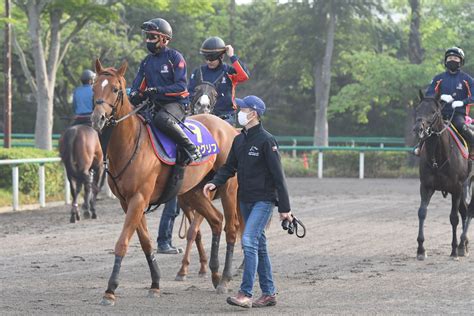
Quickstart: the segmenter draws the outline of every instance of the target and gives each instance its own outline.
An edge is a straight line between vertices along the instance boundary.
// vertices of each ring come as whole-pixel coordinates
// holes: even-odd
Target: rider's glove
[[[464,102],[462,101],[456,101],[452,102],[452,108],[455,109],[455,108],[464,106]]]
[[[447,94],[443,94],[442,96],[441,94],[440,100],[446,102],[446,103],[450,103],[454,101],[454,99],[451,95]]]
[[[144,92],[145,96],[151,99],[154,99],[159,93],[159,89],[154,87],[149,87],[151,88],[146,88]]]
[[[130,93],[129,98],[130,102],[135,106],[139,105],[143,100],[143,95],[138,91],[134,91]]]

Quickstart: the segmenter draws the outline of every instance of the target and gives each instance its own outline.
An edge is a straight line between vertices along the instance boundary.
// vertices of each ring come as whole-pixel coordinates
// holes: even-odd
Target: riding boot
[[[468,125],[464,124],[463,125],[461,130],[461,134],[464,138],[468,144],[469,148],[470,157],[474,157],[474,132]]]
[[[175,142],[182,148],[188,157],[192,161],[186,161],[183,163],[187,164],[193,161],[200,159],[202,155],[198,148],[194,144],[187,136],[177,123],[170,119],[166,120],[166,126],[162,129],[166,129],[164,132]]]

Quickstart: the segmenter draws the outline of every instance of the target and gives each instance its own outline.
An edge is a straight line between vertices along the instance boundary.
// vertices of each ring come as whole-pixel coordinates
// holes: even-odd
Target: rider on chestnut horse
[[[94,82],[96,75],[93,71],[87,69],[83,71],[83,72],[80,78],[82,86],[76,88],[73,93],[73,108],[75,116],[73,121],[72,126],[81,124],[91,126],[90,116],[93,110],[93,96],[92,85]]]
[[[146,36],[147,48],[150,52],[141,63],[137,74],[131,88],[130,99],[131,103],[136,106],[140,104],[147,99],[154,105],[155,112],[153,122],[156,126],[159,129],[179,145],[186,155],[184,164],[197,160],[202,156],[200,151],[189,139],[180,127],[178,123],[183,121],[185,116],[185,109],[189,102],[186,81],[186,63],[182,55],[177,51],[168,47],[168,43],[172,38],[172,29],[170,25],[166,20],[160,18],[156,18],[143,23],[141,27],[144,34]]]

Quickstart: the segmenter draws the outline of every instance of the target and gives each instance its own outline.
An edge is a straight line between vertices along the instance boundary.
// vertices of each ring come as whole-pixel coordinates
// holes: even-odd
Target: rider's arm
[[[218,187],[218,186],[222,185],[230,178],[234,176],[237,170],[237,158],[236,158],[234,149],[235,139],[234,140],[234,141],[228,155],[226,162],[223,166],[219,168],[213,178],[209,183],[212,183]]]
[[[440,75],[436,75],[431,82],[430,86],[427,89],[425,95],[428,97],[432,97],[436,95],[436,94],[440,92],[439,89],[442,79],[441,77],[440,79]]]
[[[173,65],[174,83],[166,86],[156,87],[158,94],[161,94],[165,96],[181,96],[185,97],[189,95],[187,90],[186,75],[186,63],[184,59],[180,53],[176,53],[174,57],[171,61]]]
[[[238,83],[246,81],[249,79],[250,74],[245,64],[235,55],[234,55],[230,58],[232,65],[232,66],[229,71],[229,76],[233,83]]]
[[[473,78],[469,77],[465,81],[466,87],[468,90],[468,96],[467,98],[463,100],[464,105],[473,104],[474,104],[474,95],[472,95],[472,92],[474,92],[474,82]]]
[[[195,91],[194,90],[196,86],[196,78],[198,70],[198,68],[196,68],[193,72],[191,76],[190,77],[188,85],[188,91],[190,94],[191,101],[194,96]]]
[[[146,59],[146,57],[140,64],[137,74],[132,84],[132,86],[130,92],[130,93],[141,90],[144,90],[144,87],[146,87],[145,78],[144,66]]]
[[[278,197],[278,212],[282,213],[286,213],[291,210],[290,205],[288,192],[284,173],[278,148],[277,142],[273,139],[268,139],[263,145],[265,161],[275,184]]]

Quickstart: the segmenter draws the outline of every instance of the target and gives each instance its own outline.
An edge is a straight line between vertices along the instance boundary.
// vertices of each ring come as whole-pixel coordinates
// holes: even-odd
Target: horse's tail
[[[106,178],[106,174],[107,172],[105,168],[105,165],[102,165],[102,167],[100,169],[102,173],[101,176],[99,183],[99,191],[101,191],[105,183]]]
[[[68,128],[63,135],[61,144],[60,149],[60,155],[65,166],[68,174],[73,175],[76,173],[75,163],[74,158],[74,142],[77,133],[77,129],[73,128]]]

